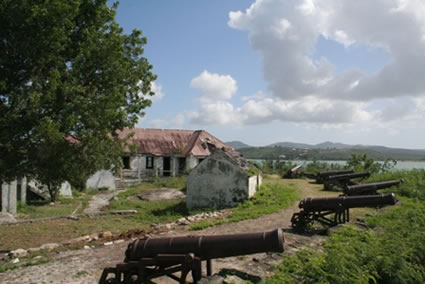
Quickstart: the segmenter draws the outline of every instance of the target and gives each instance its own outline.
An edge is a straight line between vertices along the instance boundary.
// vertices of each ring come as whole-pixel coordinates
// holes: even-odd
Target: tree
[[[143,47],[147,41],[139,30],[133,30],[131,34],[125,34],[115,20],[117,4],[108,7],[106,0],[3,0],[0,5],[0,180],[9,181],[24,175],[34,177],[51,189],[51,196],[54,201],[59,184],[66,180],[75,183],[99,169],[121,164],[120,157],[127,144],[125,139],[118,138],[117,131],[134,126],[146,107],[150,106],[151,84],[157,77],[152,73],[152,66],[143,55]]]

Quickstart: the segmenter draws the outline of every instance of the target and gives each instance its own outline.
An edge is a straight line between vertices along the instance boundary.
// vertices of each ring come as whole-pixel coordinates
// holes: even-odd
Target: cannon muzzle
[[[372,194],[376,194],[376,190],[387,188],[393,186],[398,185],[404,182],[402,178],[398,180],[392,180],[388,181],[371,183],[365,184],[360,184],[347,186],[344,192],[347,195],[353,195]]]
[[[139,239],[129,244],[128,248],[125,253],[126,257],[126,261],[137,261],[142,258],[153,257],[159,254],[185,254],[192,253],[202,260],[220,258],[266,252],[283,252],[284,237],[281,228],[275,230],[266,232],[220,235],[186,236],[161,238],[149,238]]]

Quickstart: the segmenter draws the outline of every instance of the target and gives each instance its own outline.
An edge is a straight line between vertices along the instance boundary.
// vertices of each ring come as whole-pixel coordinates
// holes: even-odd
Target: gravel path
[[[46,264],[21,268],[0,274],[0,283],[92,283],[98,283],[103,268],[112,267],[123,260],[125,250],[128,242],[92,249],[83,249],[58,253],[53,256],[53,260]],[[316,247],[323,242],[323,236],[307,236],[295,234],[290,230],[290,221],[292,214],[298,210],[297,204],[278,213],[263,216],[257,219],[249,220],[208,228],[204,230],[190,233],[191,234],[220,234],[265,231],[280,227],[284,230],[285,242],[285,253],[293,253],[300,248],[309,247]],[[213,271],[216,273],[220,271],[236,271],[245,275],[246,279],[257,280],[272,273],[274,267],[282,258],[277,254],[264,254],[259,254],[221,259],[213,261]],[[330,195],[325,192],[319,192],[316,185],[307,185],[307,181],[296,181],[298,188],[304,188],[301,192],[301,196],[324,195]],[[188,234],[187,230],[169,231],[166,236]],[[177,283],[166,278],[159,278],[156,283]]]
[[[94,195],[90,201],[88,207],[82,212],[85,214],[95,214],[101,212],[101,209],[108,205],[109,205],[110,200],[112,199],[120,193],[126,191],[126,189],[122,190],[112,191],[108,191],[98,194]]]

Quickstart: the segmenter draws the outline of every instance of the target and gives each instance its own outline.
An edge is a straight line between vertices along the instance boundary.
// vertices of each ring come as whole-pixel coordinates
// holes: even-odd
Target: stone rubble
[[[170,230],[175,228],[179,226],[186,226],[192,224],[190,223],[195,223],[205,219],[209,219],[220,218],[226,216],[230,211],[225,209],[225,210],[216,211],[212,212],[205,212],[198,214],[181,218],[174,222],[169,223],[153,224],[152,227],[156,229],[159,229],[164,228]]]

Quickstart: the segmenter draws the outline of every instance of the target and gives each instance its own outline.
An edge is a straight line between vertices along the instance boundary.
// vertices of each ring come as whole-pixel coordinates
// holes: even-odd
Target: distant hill
[[[224,143],[236,149],[249,148],[253,146],[251,146],[239,141],[229,141],[231,142],[226,142]]]
[[[283,155],[288,159],[311,159],[315,158],[321,160],[345,160],[350,158],[351,154],[367,154],[368,156],[377,160],[393,159],[398,160],[425,160],[425,149],[412,149],[392,148],[383,146],[371,145],[352,145],[340,143],[336,143],[328,141],[314,145],[302,143],[286,142],[279,142],[263,147],[251,147],[237,140],[237,142],[245,146],[241,147],[237,144],[238,147],[233,146],[241,152],[245,157],[255,159],[276,159]]]

